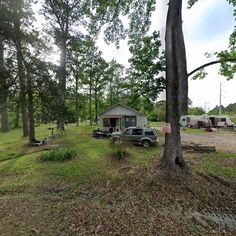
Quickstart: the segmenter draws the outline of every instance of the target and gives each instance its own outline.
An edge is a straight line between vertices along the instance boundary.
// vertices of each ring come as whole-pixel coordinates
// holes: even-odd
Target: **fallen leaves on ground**
[[[236,215],[235,186],[226,186],[213,177],[193,172],[189,175],[182,177],[175,175],[163,175],[155,165],[149,168],[122,168],[120,178],[106,183],[73,186],[69,183],[56,181],[52,179],[52,183],[45,183],[32,189],[27,189],[23,192],[17,193],[1,193],[0,198],[0,229],[1,235],[236,235]],[[223,218],[227,218],[224,222]]]

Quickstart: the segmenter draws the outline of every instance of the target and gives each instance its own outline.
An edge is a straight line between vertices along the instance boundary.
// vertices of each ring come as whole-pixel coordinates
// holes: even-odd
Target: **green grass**
[[[76,153],[76,157],[68,162],[45,162],[47,163],[37,161],[37,158],[43,153],[41,147],[26,147],[27,139],[21,137],[21,129],[14,130],[6,134],[0,134],[1,153],[0,158],[0,177],[1,179],[0,188],[8,189],[36,188],[46,182],[62,178],[71,184],[87,184],[99,182],[104,182],[112,180],[117,181],[120,177],[120,168],[127,166],[131,168],[142,167],[150,167],[154,161],[162,156],[163,148],[161,144],[147,149],[142,147],[128,144],[125,148],[128,155],[122,160],[115,160],[114,155],[114,148],[109,139],[96,139],[92,138],[92,131],[98,127],[96,126],[91,127],[86,124],[82,124],[79,128],[72,125],[66,126],[66,133],[65,137],[52,140],[52,142],[57,144],[64,148],[73,149]],[[236,179],[236,175],[235,166],[226,165],[227,160],[235,159],[235,155],[227,153],[217,153],[215,154],[205,154],[196,165],[197,170],[209,173],[214,173],[224,177]],[[44,125],[36,128],[37,138],[42,139],[49,136],[50,132],[47,128],[51,125]],[[160,124],[153,123],[153,127],[160,127]],[[191,160],[191,157],[187,160]]]
[[[28,139],[29,138],[23,138],[22,135],[22,129],[15,129],[7,133],[1,133],[0,131],[0,161],[11,159],[15,158],[19,156],[22,156],[31,152],[31,150],[27,147]],[[42,141],[45,137],[49,137],[51,131],[47,129],[50,127],[54,127],[56,125],[50,124],[46,125],[42,125],[36,128],[37,139]]]
[[[149,125],[150,127],[157,128],[158,129],[163,127],[165,123],[166,122],[150,122]]]
[[[16,129],[8,133],[0,133],[0,160],[10,159],[15,157],[16,156],[21,152],[22,152],[24,146],[27,142],[27,139],[20,136],[20,129]]]
[[[62,178],[66,181],[73,184],[104,182],[110,180],[114,180],[120,177],[119,171],[121,167],[129,165],[133,167],[140,166],[148,166],[159,154],[159,147],[153,147],[149,149],[145,149],[142,147],[130,145],[126,147],[129,156],[119,162],[115,160],[112,155],[114,148],[109,139],[96,139],[92,138],[92,132],[97,126],[90,127],[83,123],[79,128],[73,125],[66,126],[66,133],[65,137],[56,139],[51,142],[58,144],[63,148],[76,150],[76,158],[67,162],[39,162],[37,160],[42,153],[41,147],[26,147],[27,139],[21,137],[21,130],[14,130],[7,134],[0,134],[1,146],[2,149],[0,161],[0,178],[3,180],[0,184],[0,189],[8,189],[13,190],[31,187],[36,188],[44,183],[53,179]],[[36,128],[37,139],[42,139],[50,135],[49,125],[44,125]],[[51,153],[47,151],[46,153]]]
[[[41,162],[37,161],[38,157],[43,153],[39,146],[33,148],[26,146],[27,139],[21,137],[21,129],[14,130],[6,134],[0,134],[1,155],[0,156],[0,176],[1,180],[0,187],[0,191],[21,189],[30,187],[34,188],[48,182],[59,179],[75,185],[83,183],[89,184],[90,183],[112,181],[120,178],[120,168],[127,166],[133,168],[150,166],[156,160],[161,158],[163,152],[163,148],[161,144],[147,149],[139,146],[131,145],[126,145],[125,150],[128,155],[122,160],[115,160],[114,155],[114,148],[109,139],[96,139],[92,138],[92,131],[98,127],[96,126],[91,127],[87,124],[82,124],[79,128],[74,125],[68,125],[66,128],[66,133],[65,137],[52,140],[53,143],[59,144],[63,148],[75,150],[76,156],[74,159],[66,162]],[[235,166],[226,165],[223,160],[230,160],[236,156],[226,153],[209,154],[201,158],[201,162],[196,164],[196,168],[200,171],[219,174],[228,178],[236,178]],[[42,139],[50,135],[49,125],[43,125],[36,128],[37,139]],[[151,123],[155,127],[160,127],[161,123]],[[192,132],[187,130],[183,132]]]
[[[92,132],[97,126],[91,127],[87,124],[82,124],[79,128],[74,125],[67,125],[65,136],[50,141],[67,150],[75,149],[76,155],[71,161],[38,161],[38,157],[44,152],[43,147],[26,147],[27,139],[21,137],[21,130],[14,130],[7,134],[0,134],[1,151],[0,170],[0,193],[2,222],[0,222],[0,235],[19,235],[15,232],[22,231],[21,235],[30,235],[35,233],[31,229],[39,230],[39,235],[50,235],[61,234],[72,235],[76,232],[72,228],[75,222],[84,224],[77,226],[79,230],[88,227],[87,223],[90,222],[96,228],[101,224],[106,227],[112,222],[112,228],[108,232],[125,225],[129,216],[133,225],[131,231],[142,233],[148,222],[157,222],[162,218],[164,223],[160,226],[163,233],[175,234],[176,225],[165,216],[156,219],[160,206],[172,206],[177,202],[188,202],[195,197],[188,199],[190,192],[182,192],[187,188],[180,185],[178,181],[174,182],[175,177],[165,185],[162,178],[155,179],[154,184],[149,177],[149,169],[142,167],[151,167],[156,160],[161,158],[163,151],[162,144],[147,149],[142,147],[128,144],[123,146],[127,154],[122,160],[117,160],[113,154],[116,149],[109,139],[92,139]],[[235,167],[230,166],[231,161],[236,159],[236,155],[225,153],[214,153],[212,154],[199,154],[199,157],[194,154],[186,154],[185,158],[191,166],[202,172],[214,173],[229,178],[236,178]],[[42,139],[49,136],[50,132],[47,128],[51,125],[43,125],[36,128],[37,139]],[[187,234],[202,234],[207,235],[203,228],[190,221]],[[95,231],[86,231],[89,235],[93,235]],[[199,192],[203,194],[208,193],[208,184],[207,191]],[[100,222],[103,217],[106,222]],[[118,224],[121,218],[125,220]],[[160,123],[155,125],[160,128]],[[101,234],[97,235],[109,235],[105,233]],[[125,236],[131,234],[127,232]],[[155,206],[157,210],[153,211]],[[147,176],[148,178],[142,182]]]
[[[76,157],[76,153],[73,149],[65,148],[56,148],[58,149],[53,149],[49,151],[42,152],[38,159],[40,161],[63,161],[70,160]]]
[[[215,153],[209,154],[204,154],[202,158],[201,157],[202,162],[197,165],[196,168],[201,172],[212,173],[221,176],[225,178],[232,179],[236,180],[236,171],[235,166],[236,162],[236,154],[229,153],[223,152],[219,152]],[[232,163],[235,163],[234,165],[230,164]]]
[[[189,133],[198,134],[205,133],[205,129],[191,128],[185,128],[181,129],[182,132]]]

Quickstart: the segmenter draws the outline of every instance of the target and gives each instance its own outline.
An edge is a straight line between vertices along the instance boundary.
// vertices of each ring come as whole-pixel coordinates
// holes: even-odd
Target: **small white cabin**
[[[136,126],[143,127],[147,126],[147,118],[144,114],[133,109],[122,104],[116,104],[105,111],[99,114],[100,126],[101,130],[113,132],[114,130],[118,130],[123,129],[128,127],[132,127]]]

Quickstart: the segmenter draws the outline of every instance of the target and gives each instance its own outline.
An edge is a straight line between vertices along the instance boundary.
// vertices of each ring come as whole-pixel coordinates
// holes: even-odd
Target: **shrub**
[[[45,152],[44,152],[40,155],[38,159],[41,161],[61,161],[70,160],[76,157],[76,153],[73,149],[65,148],[57,148],[59,149],[55,149]]]
[[[115,158],[119,160],[124,159],[124,158],[126,154],[126,153],[123,142],[124,141],[118,140],[114,143],[115,147],[114,150]]]

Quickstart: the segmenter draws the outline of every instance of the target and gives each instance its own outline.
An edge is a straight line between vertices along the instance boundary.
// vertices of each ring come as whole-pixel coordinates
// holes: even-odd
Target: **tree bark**
[[[91,126],[93,125],[92,112],[92,75],[90,71],[89,80],[89,111],[90,125]]]
[[[79,76],[75,75],[76,82],[75,89],[75,106],[76,122],[76,126],[79,126],[79,101],[78,86],[78,77]]]
[[[20,104],[22,116],[23,134],[24,137],[27,137],[29,135],[28,126],[27,105],[27,100],[26,93],[27,95],[26,86],[25,71],[24,71],[22,55],[21,49],[22,47],[21,37],[20,26],[20,19],[16,18],[15,22],[14,23],[15,38],[14,40],[17,45],[16,44],[17,56],[17,61],[19,78],[20,88]],[[20,5],[18,10],[21,12],[21,10]]]
[[[110,81],[110,106],[113,106],[113,90],[112,86],[113,78],[113,74],[112,77]]]
[[[14,124],[14,128],[19,128],[20,113],[20,103],[19,99],[17,99],[16,104],[15,119]]]
[[[167,170],[182,170],[188,168],[182,156],[181,140],[180,133],[180,129],[179,124],[180,116],[187,111],[188,91],[187,71],[186,66],[186,59],[184,39],[182,29],[182,18],[181,14],[182,6],[182,0],[170,0],[167,18],[166,31],[166,61],[167,65],[166,69],[167,87],[166,94],[167,98],[166,107],[166,122],[171,124],[171,133],[166,133],[165,138],[165,145],[164,154],[161,160],[161,167]]]
[[[96,125],[98,122],[98,100],[97,91],[97,87],[95,90],[95,119]]]
[[[7,95],[6,91],[2,91],[1,97],[2,96],[0,103],[0,107],[1,119],[1,132],[4,132],[5,133],[9,131],[8,113],[7,108]]]
[[[7,132],[9,131],[8,116],[7,105],[8,89],[6,81],[6,75],[4,65],[4,45],[3,43],[4,39],[2,35],[0,35],[0,105],[1,123],[1,131],[3,132]]]
[[[28,71],[27,74],[27,86],[28,102],[28,108],[29,124],[29,142],[31,145],[33,139],[34,141],[35,139],[35,129],[34,114],[34,110],[33,93],[32,82]]]
[[[66,84],[66,53],[66,38],[63,38],[61,44],[61,49],[60,62],[60,66],[58,75],[59,81],[59,107],[58,112],[59,110],[58,119],[58,129],[60,129],[60,131],[64,131],[65,115],[65,102]]]
[[[20,87],[20,102],[22,117],[23,132],[23,136],[26,137],[29,135],[28,128],[28,124],[27,107],[27,102],[26,91],[25,74],[21,57],[20,56],[18,51],[17,54],[17,59],[19,75]]]

